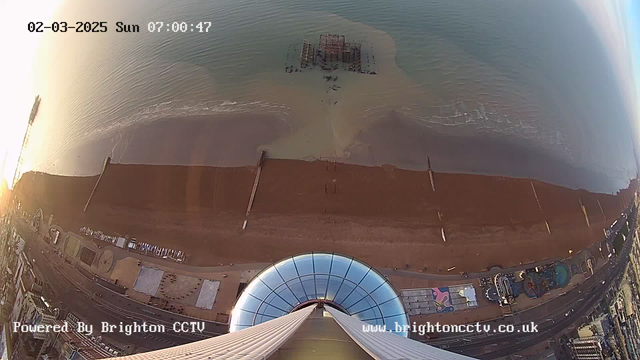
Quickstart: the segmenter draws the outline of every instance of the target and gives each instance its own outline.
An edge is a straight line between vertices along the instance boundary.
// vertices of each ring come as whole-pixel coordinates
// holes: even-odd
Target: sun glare
[[[31,33],[27,31],[27,26],[30,21],[50,21],[63,0],[25,0],[23,1],[3,1],[0,6],[0,22],[4,27],[2,33],[6,49],[12,49],[12,56],[3,56],[1,61],[3,72],[3,85],[0,91],[0,97],[3,101],[3,115],[0,119],[0,168],[4,158],[4,173],[0,174],[10,185],[17,164],[21,146],[34,98],[37,94],[33,86],[32,68],[36,59],[35,55],[42,37],[43,33]]]

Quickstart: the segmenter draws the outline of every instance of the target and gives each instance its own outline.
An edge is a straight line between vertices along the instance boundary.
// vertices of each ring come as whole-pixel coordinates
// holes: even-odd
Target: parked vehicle
[[[109,243],[118,247],[137,251],[141,253],[165,259],[170,259],[177,262],[183,262],[186,258],[183,251],[158,246],[143,241],[139,241],[135,238],[127,235],[123,236],[117,233],[113,236],[105,234],[101,231],[97,230],[93,230],[88,227],[80,227],[80,233],[91,238]],[[54,239],[54,244],[58,241]]]

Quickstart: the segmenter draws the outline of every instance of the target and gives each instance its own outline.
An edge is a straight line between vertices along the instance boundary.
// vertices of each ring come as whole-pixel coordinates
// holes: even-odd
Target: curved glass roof
[[[396,323],[404,329],[404,325],[408,324],[408,318],[401,301],[389,282],[373,268],[352,258],[330,253],[308,253],[285,259],[265,269],[252,280],[243,291],[236,304],[231,316],[230,333],[274,319],[287,314],[306,303],[323,300],[348,314],[368,323],[378,325],[386,325],[387,330],[394,332]],[[396,332],[407,337],[407,331]]]

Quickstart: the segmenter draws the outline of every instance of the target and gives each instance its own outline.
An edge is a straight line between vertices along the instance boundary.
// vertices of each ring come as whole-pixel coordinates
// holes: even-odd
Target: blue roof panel
[[[396,322],[402,329],[409,321],[399,297],[387,280],[373,268],[357,260],[336,254],[326,253],[308,253],[285,259],[264,270],[250,282],[239,298],[232,313],[230,328],[231,332],[262,323],[289,313],[297,306],[304,302],[318,300],[326,300],[331,305],[348,314],[371,324],[386,325],[388,331],[396,330]],[[400,335],[407,336],[407,332],[401,330]]]

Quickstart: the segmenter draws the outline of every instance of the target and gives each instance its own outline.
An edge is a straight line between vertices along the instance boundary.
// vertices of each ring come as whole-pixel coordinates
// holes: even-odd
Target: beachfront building
[[[167,359],[187,357],[191,359],[278,359],[287,358],[348,359],[471,359],[465,356],[439,349],[407,338],[408,332],[408,318],[399,296],[386,279],[373,268],[355,259],[331,253],[309,253],[287,258],[262,271],[243,290],[233,310],[229,334],[177,347],[129,356],[123,359]]]
[[[93,360],[109,358],[121,354],[123,351],[110,344],[105,344],[100,337],[88,336],[77,331],[77,324],[78,318],[70,312],[65,321],[57,320],[53,324],[61,326],[66,322],[69,324],[69,331],[57,332],[53,334],[53,340],[46,354],[50,359],[79,360]]]
[[[56,312],[51,307],[42,297],[31,292],[27,292],[24,296],[24,300],[21,303],[21,311],[17,319],[13,319],[13,321],[23,324],[35,326],[42,325],[51,325],[55,322],[56,316]],[[49,332],[41,332],[36,331],[32,332],[20,332],[14,333],[14,340],[13,353],[10,358],[20,359],[35,356],[36,358],[46,350],[51,343],[52,339]]]
[[[573,339],[571,342],[571,346],[572,354],[575,359],[594,360],[604,359],[604,339],[600,336],[586,337],[588,338]]]

